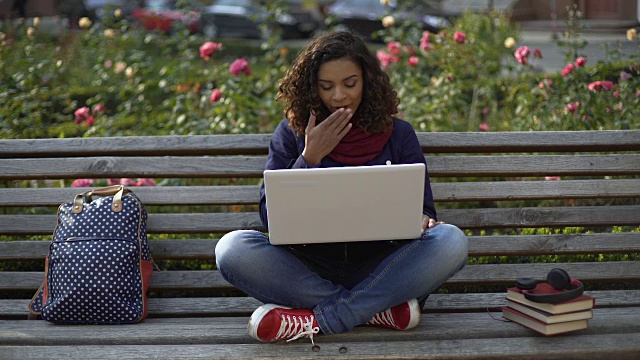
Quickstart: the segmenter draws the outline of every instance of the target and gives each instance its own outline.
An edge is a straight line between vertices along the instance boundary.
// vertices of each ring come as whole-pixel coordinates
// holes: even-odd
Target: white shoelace
[[[376,314],[367,324],[374,325],[384,325],[394,327],[392,328],[397,328],[391,312],[391,309],[388,309],[384,311]]]
[[[319,327],[313,327],[314,316],[288,316],[281,316],[281,325],[275,339],[284,339],[288,342],[295,340],[302,337],[309,337],[313,345],[315,345],[313,338],[313,336],[320,331]]]

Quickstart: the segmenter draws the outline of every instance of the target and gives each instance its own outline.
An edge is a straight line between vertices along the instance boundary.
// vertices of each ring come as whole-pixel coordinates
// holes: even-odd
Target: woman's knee
[[[438,238],[447,249],[451,256],[460,258],[465,263],[468,256],[468,239],[466,235],[462,230],[455,226],[450,224],[441,224],[433,229],[438,229],[435,232]]]
[[[259,242],[265,235],[260,232],[252,230],[237,230],[226,234],[218,240],[215,250],[216,263],[218,268],[223,267],[227,264],[231,264],[241,262],[243,258],[246,258],[246,252],[249,248],[251,243]]]

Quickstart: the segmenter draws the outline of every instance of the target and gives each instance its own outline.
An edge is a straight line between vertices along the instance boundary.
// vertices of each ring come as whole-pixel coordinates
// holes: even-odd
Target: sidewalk
[[[609,21],[583,21],[584,27],[581,38],[587,41],[587,46],[581,50],[579,55],[586,57],[589,65],[593,65],[600,61],[613,61],[612,56],[606,53],[616,50],[620,51],[621,59],[627,59],[632,55],[639,55],[638,43],[629,41],[626,37],[626,31],[633,27],[638,28],[638,24],[633,22]],[[567,50],[557,45],[558,40],[564,39],[564,22],[555,32],[551,21],[520,22],[521,27],[520,36],[517,46],[527,46],[533,49],[537,48],[542,51],[543,59],[538,61],[534,64],[540,72],[550,72],[561,71],[566,64],[564,55]]]

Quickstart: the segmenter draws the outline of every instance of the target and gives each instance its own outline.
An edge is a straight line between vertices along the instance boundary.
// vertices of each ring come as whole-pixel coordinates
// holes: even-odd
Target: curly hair
[[[377,57],[370,51],[362,37],[350,31],[339,31],[335,32],[326,32],[312,39],[310,43],[299,52],[293,64],[279,83],[279,91],[275,99],[284,103],[284,115],[289,121],[292,128],[300,135],[304,134],[311,111],[317,115],[317,124],[331,114],[319,97],[317,76],[320,65],[326,62],[346,57],[352,60],[362,69],[363,81],[363,98],[354,116],[358,126],[368,133],[384,132],[392,126],[392,115],[396,113],[400,101],[397,96],[397,92],[392,88],[389,77],[383,70]]]

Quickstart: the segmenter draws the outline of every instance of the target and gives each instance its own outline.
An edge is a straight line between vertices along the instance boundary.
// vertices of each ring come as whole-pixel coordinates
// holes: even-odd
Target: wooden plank
[[[431,182],[435,202],[489,201],[526,200],[561,199],[610,198],[635,198],[640,197],[640,179],[611,179],[609,180],[571,180],[549,181],[501,181],[479,182],[451,182],[447,183]],[[436,182],[440,178],[435,178]]]
[[[592,335],[586,339],[570,337],[555,338],[540,345],[534,344],[532,338],[514,338],[503,341],[494,339],[441,340],[429,341],[420,340],[394,343],[379,342],[350,344],[328,344],[323,347],[298,344],[284,346],[223,344],[217,345],[131,345],[115,347],[95,345],[77,347],[71,346],[8,346],[0,348],[0,355],[11,359],[26,358],[41,358],[51,354],[56,354],[49,359],[90,358],[113,359],[175,359],[179,358],[198,359],[293,359],[300,360],[324,358],[335,359],[365,359],[369,360],[386,359],[449,359],[468,360],[504,358],[500,355],[518,353],[518,358],[547,360],[552,359],[575,360],[606,360],[612,357],[621,360],[635,360],[638,347],[630,341],[637,341],[638,334],[634,334],[630,340],[621,335]],[[500,341],[500,351],[496,350],[495,342]],[[585,358],[585,346],[590,346],[588,354]]]
[[[447,285],[464,285],[481,284],[512,285],[517,277],[531,277],[541,281],[545,280],[548,272],[555,267],[562,267],[574,277],[586,282],[640,281],[640,261],[618,261],[614,262],[566,263],[510,264],[490,264],[468,265],[446,282]],[[217,270],[204,271],[188,270],[179,271],[158,271],[153,274],[150,284],[150,289],[154,291],[179,290],[213,290],[228,291],[234,288],[224,280]],[[45,277],[42,272],[13,272],[5,271],[0,273],[0,289],[7,291],[36,291]]]
[[[521,256],[544,255],[568,255],[591,254],[631,253],[640,252],[640,232],[620,233],[565,234],[543,235],[513,235],[491,236],[469,236],[469,256]]]
[[[394,343],[377,342],[369,343],[359,343],[348,347],[343,344],[329,344],[321,348],[298,344],[284,346],[222,344],[218,345],[132,345],[115,347],[95,345],[77,347],[71,346],[6,346],[0,348],[0,356],[4,356],[8,359],[29,358],[41,358],[51,354],[56,354],[51,359],[89,358],[112,359],[175,359],[179,358],[198,359],[289,359],[302,360],[323,358],[336,359],[365,359],[369,360],[386,359],[448,359],[469,360],[502,358],[495,349],[496,339],[469,339],[460,341],[454,340],[421,341]],[[531,338],[521,338],[509,339],[501,343],[500,350],[505,353],[518,353],[518,358],[547,360],[552,359],[575,360],[589,359],[594,360],[615,358],[621,360],[635,360],[636,347],[620,335],[595,335],[583,344],[573,337],[553,339],[558,345],[550,345],[546,343],[540,346],[531,343]],[[590,350],[587,359],[584,354],[584,346],[598,344]],[[609,349],[603,344],[608,344],[615,348]]]
[[[466,229],[484,228],[488,229],[534,227],[545,227],[639,225],[640,219],[640,206],[611,206],[601,207],[597,206],[540,208],[535,207],[521,208],[454,209],[438,210],[439,219]],[[264,230],[257,212],[234,212],[230,213],[209,213],[149,214],[147,229],[149,233],[179,234],[212,233],[223,233],[238,229],[247,229]],[[56,225],[56,215],[0,215],[0,235],[19,235],[30,234],[51,235]]]
[[[469,236],[469,256],[520,256],[543,255],[596,254],[631,253],[640,252],[640,232],[626,232],[620,233],[563,234],[543,235],[533,235]],[[152,255],[155,260],[173,259],[178,260],[213,259],[218,238],[202,239],[150,240],[150,246]],[[44,260],[49,248],[50,240],[39,241],[35,240],[29,241],[8,241],[0,242],[0,261]]]
[[[516,181],[431,183],[435,202],[488,201],[599,198],[640,198],[640,179],[610,179],[608,180],[573,180],[551,181]],[[260,185],[222,185],[220,186],[175,186],[135,187],[131,188],[145,205],[223,205],[228,204],[249,205],[258,204]],[[71,201],[75,195],[95,188],[0,188],[0,206],[47,206],[56,207],[62,203]]]
[[[248,316],[263,303],[251,297],[199,297],[193,298],[186,297],[182,298],[149,298],[149,317],[200,317],[223,316]],[[422,309],[423,313],[442,312],[474,312],[499,311],[500,307],[506,305],[505,293],[451,293],[447,294],[431,294]],[[602,291],[586,291],[585,294],[595,297],[597,308],[626,307],[640,307],[640,290],[606,290]],[[23,320],[27,318],[27,306],[31,299],[0,299],[0,318],[11,318]]]
[[[40,358],[56,359],[83,358],[128,359],[174,359],[178,358],[235,359],[315,359],[319,358],[338,359],[480,359],[498,358],[505,359],[504,354],[516,354],[519,359],[567,359],[572,360],[595,359],[609,360],[613,357],[622,360],[635,360],[640,349],[640,332],[632,333],[597,334],[591,329],[563,336],[544,338],[517,324],[505,322],[498,326],[504,332],[512,328],[514,333],[508,337],[491,338],[484,336],[460,338],[447,330],[448,338],[427,339],[415,337],[418,331],[402,332],[393,335],[393,340],[381,338],[380,334],[391,333],[390,330],[376,329],[357,330],[347,335],[316,336],[317,346],[313,346],[308,339],[302,339],[293,343],[265,344],[249,340],[245,343],[202,342],[202,337],[184,337],[183,326],[177,328],[178,332],[174,336],[175,340],[160,342],[153,338],[138,344],[125,344],[117,346],[108,346],[101,342],[89,345],[35,346],[23,344],[0,346],[0,356],[9,359]],[[372,335],[371,340],[359,342],[350,340],[364,333]],[[123,331],[124,336],[128,336],[129,331]],[[69,326],[65,326],[65,332],[69,332]],[[461,328],[467,324],[456,324]],[[203,333],[209,332],[201,327]]]
[[[257,204],[259,200],[259,185],[222,185],[220,186],[155,186],[129,187],[146,206],[167,205],[173,206],[194,205],[224,205],[228,204],[249,205]],[[58,207],[61,203],[71,202],[77,194],[96,189],[98,187],[84,187],[80,188],[0,188],[0,206],[23,206],[27,207],[42,206]]]
[[[450,153],[531,152],[577,152],[600,151],[637,151],[640,147],[640,130],[614,131],[542,131],[520,132],[457,132],[427,133],[421,132],[417,134],[418,138],[426,153],[439,153],[443,152]]]
[[[36,345],[40,346],[53,345],[79,345],[102,344],[107,345],[148,344],[214,344],[218,343],[257,344],[258,342],[249,337],[246,328],[248,317],[237,317],[167,318],[152,318],[132,326],[65,325],[62,332],[59,326],[41,321],[8,320],[0,322],[0,345]],[[420,340],[480,338],[504,338],[526,336],[535,336],[532,331],[514,323],[495,321],[486,311],[477,313],[439,313],[423,314],[419,325],[410,331],[397,331],[368,327],[357,327],[348,333],[325,336],[319,335],[316,340],[320,345],[335,342],[346,342],[354,344],[358,342],[379,341],[387,342]],[[637,312],[638,308],[612,308],[608,309],[594,309],[594,317],[590,322],[588,331],[575,333],[576,337],[597,334],[631,334],[640,332],[640,316]],[[300,342],[311,345],[307,339]],[[493,313],[493,317],[500,317],[499,313]]]
[[[155,156],[172,155],[186,155],[267,154],[271,134],[230,134],[228,135],[157,136],[102,137],[82,138],[47,139],[30,139],[0,140],[0,158],[41,157],[60,157],[77,156],[81,157],[96,156],[136,156],[151,155]]]
[[[144,155],[167,156],[182,155],[267,154],[271,134],[231,134],[227,135],[156,136],[108,137],[51,139],[10,139],[0,140],[0,158],[22,157],[119,156],[137,156]],[[570,151],[574,152],[597,151],[630,151],[637,150],[639,146],[640,131],[635,130],[614,131],[547,131],[525,132],[468,132],[416,133],[425,153],[454,152],[486,153],[491,152],[553,152]]]
[[[196,178],[211,177],[261,177],[265,166],[265,158],[261,156],[174,157],[108,157],[17,159],[0,159],[0,179],[8,180],[19,179],[63,179],[86,178],[144,177]],[[640,154],[613,154],[611,155],[546,155],[460,156],[439,156],[427,157],[429,173],[433,177],[456,176],[524,176],[567,175],[575,176],[590,175],[627,175],[640,174]]]
[[[609,359],[612,355],[619,359],[635,359],[640,347],[640,333],[637,329],[638,315],[631,315],[629,320],[597,314],[592,321],[589,329],[563,336],[545,337],[538,335],[518,324],[493,320],[486,314],[463,314],[459,318],[447,313],[446,317],[424,316],[417,328],[406,331],[359,327],[348,333],[327,336],[319,335],[314,339],[318,346],[312,347],[309,339],[302,339],[292,343],[266,344],[250,339],[246,332],[246,318],[211,319],[217,322],[198,319],[187,322],[164,319],[149,320],[145,323],[132,326],[66,325],[63,331],[51,331],[52,324],[31,325],[36,322],[23,321],[16,325],[3,321],[3,342],[8,343],[0,348],[0,356],[7,359],[48,358],[53,354],[69,358],[234,358],[260,359],[267,358],[289,359],[334,358],[375,359],[401,358],[408,359],[473,359],[504,358],[504,354],[515,354],[526,359],[585,359],[585,349],[589,349],[589,359]],[[14,344],[17,337],[22,337],[21,342]],[[486,318],[476,320],[477,315]]]
[[[553,175],[566,176],[625,175],[640,174],[640,154],[614,154],[612,155],[521,155],[513,156],[509,155],[493,156],[439,156],[427,157],[427,161],[429,173],[431,177],[494,176],[508,177],[517,176],[542,176]]]
[[[627,206],[610,206],[602,207],[596,206],[540,208],[499,208],[477,209],[450,209],[439,211],[438,219],[466,229],[479,228],[563,227],[580,226],[591,226],[638,225],[640,221],[640,207],[631,205]],[[608,220],[603,221],[604,217]]]

